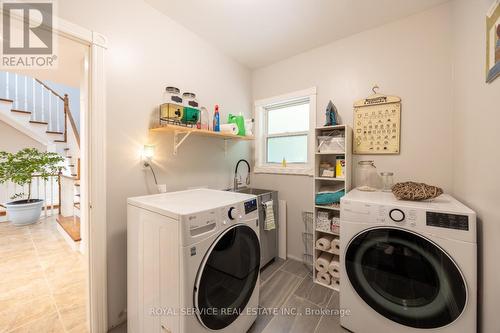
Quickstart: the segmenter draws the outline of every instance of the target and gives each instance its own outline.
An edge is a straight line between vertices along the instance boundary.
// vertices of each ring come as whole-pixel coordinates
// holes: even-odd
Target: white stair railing
[[[5,71],[0,71],[0,98],[13,101],[12,109],[31,112],[31,120],[35,121],[48,122],[48,131],[65,132],[65,122],[60,120],[64,119],[64,97],[58,94],[43,83],[35,78]]]
[[[42,213],[42,215],[46,217],[59,214],[60,210],[60,175],[52,175],[45,180],[38,176],[33,176],[31,187],[32,199],[40,199],[44,200],[44,207]],[[24,193],[23,197],[14,199],[17,200],[26,199],[28,194],[28,185],[21,186],[11,182],[0,184],[0,205],[14,200],[11,197],[19,193]],[[5,211],[4,207],[0,207],[0,212]]]

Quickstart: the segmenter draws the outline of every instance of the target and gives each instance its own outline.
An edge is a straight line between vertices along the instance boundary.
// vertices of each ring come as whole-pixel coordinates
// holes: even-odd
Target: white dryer
[[[128,265],[128,333],[200,333],[214,331],[225,333],[245,333],[255,320],[258,305],[260,253],[257,200],[254,195],[204,189],[193,190],[138,197],[128,199],[127,259]]]
[[[373,332],[396,333],[424,332],[437,333],[476,332],[477,323],[477,261],[476,216],[474,212],[450,196],[445,194],[429,202],[414,202],[397,200],[392,193],[376,192],[363,192],[354,189],[341,199],[341,282],[340,307],[350,313],[341,318],[341,325],[354,333],[369,333]]]

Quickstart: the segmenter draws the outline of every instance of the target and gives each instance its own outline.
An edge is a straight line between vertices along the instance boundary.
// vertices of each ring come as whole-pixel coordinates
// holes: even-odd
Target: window
[[[256,102],[256,159],[255,172],[268,173],[312,174],[311,143],[313,139],[311,130],[315,117],[315,89],[307,90]]]

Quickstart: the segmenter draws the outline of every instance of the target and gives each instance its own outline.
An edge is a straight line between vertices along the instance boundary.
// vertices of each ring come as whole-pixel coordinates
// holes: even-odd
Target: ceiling
[[[258,68],[342,38],[419,12],[448,1],[449,0],[144,0],[152,6],[211,43],[242,64],[250,68]]]

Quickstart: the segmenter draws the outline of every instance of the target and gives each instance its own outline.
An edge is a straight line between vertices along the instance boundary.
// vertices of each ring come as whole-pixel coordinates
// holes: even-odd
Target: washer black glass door
[[[361,298],[378,313],[400,324],[416,328],[426,329],[442,327],[452,322],[459,317],[466,305],[466,284],[457,266],[444,251],[428,240],[418,235],[401,229],[385,228],[377,228],[360,233],[349,243],[345,257],[346,270],[350,282]]]
[[[237,225],[228,229],[216,240],[212,249],[207,255],[205,263],[198,273],[199,279],[195,291],[195,301],[198,318],[208,328],[214,330],[223,329],[232,323],[244,310],[254,290],[258,278],[260,262],[260,247],[257,235],[251,228],[245,225]]]

